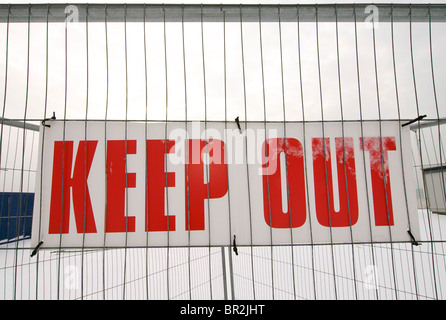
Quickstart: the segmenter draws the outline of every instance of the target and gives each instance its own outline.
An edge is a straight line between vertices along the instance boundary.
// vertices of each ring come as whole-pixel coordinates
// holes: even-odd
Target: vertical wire
[[[390,251],[391,257],[393,278],[395,293],[395,298],[398,299],[398,292],[397,288],[395,267],[394,252],[392,236],[390,220],[390,214],[389,201],[387,193],[386,171],[385,169],[383,155],[382,127],[382,123],[380,103],[379,92],[378,70],[376,52],[375,22],[373,19],[372,26],[372,40],[373,50],[374,70],[375,76],[376,92],[378,111],[379,134],[380,138],[381,167],[382,172],[383,176],[383,182],[385,198],[388,225],[390,244]]]
[[[431,69],[431,73],[433,89],[433,94],[436,112],[437,119],[438,137],[439,153],[440,167],[443,167],[443,155],[441,151],[442,147],[441,141],[442,141],[441,137],[440,118],[437,96],[435,77],[435,71],[433,63],[433,57],[432,34],[432,30],[431,11],[431,7],[430,3],[428,8],[429,26],[429,52]],[[446,203],[446,195],[445,190],[446,190],[444,174],[441,175],[442,179],[442,190],[444,201]],[[437,160],[438,163],[438,157]],[[431,133],[432,135],[432,130]]]
[[[124,42],[125,64],[125,120],[124,124],[125,138],[125,155],[127,155],[128,137],[127,138],[128,120],[128,70],[127,35],[127,3],[124,6]],[[126,222],[124,253],[123,279],[123,294],[122,299],[125,300],[126,298],[126,284],[127,262],[127,257],[128,235],[128,187],[127,164],[127,159],[125,159],[125,200],[126,198],[125,207],[126,215],[125,222]]]
[[[1,121],[1,125],[0,148],[0,165],[1,163],[1,155],[3,147],[3,140],[4,136],[3,131],[3,124],[4,116],[6,108],[7,86],[8,74],[8,67],[9,45],[9,28],[10,8],[9,4],[8,9],[7,25],[6,36],[6,44],[5,67],[5,86],[2,116]],[[11,127],[9,127],[8,140],[6,150],[5,168],[4,166],[5,172],[3,186],[3,190],[5,190],[5,186],[7,166],[9,150],[9,146],[11,137]],[[4,284],[4,297],[6,300],[6,293],[7,265],[7,261],[9,250],[6,250],[5,253],[4,277],[5,275]],[[7,227],[6,235],[7,241],[7,247],[8,249],[9,237],[9,227]],[[9,218],[9,207],[8,210],[8,214],[6,220],[8,224]],[[2,194],[2,201],[4,201],[4,194]]]
[[[34,131],[32,132],[31,133],[32,137],[30,155],[30,160],[28,166],[28,168],[23,170],[26,170],[28,175],[28,179],[26,188],[27,192],[30,192],[31,188],[30,187],[31,179],[31,175],[34,170],[32,168],[32,162],[34,154],[34,143],[35,137],[36,135]],[[29,199],[26,196],[25,203],[26,204],[27,204]],[[25,220],[25,224],[26,226],[26,222]]]
[[[439,109],[438,105],[437,96],[435,79],[435,75],[433,61],[432,31],[431,10],[430,3],[428,8],[429,24],[429,49],[430,57],[431,71],[433,90],[434,99],[436,111],[437,121],[438,138],[439,152],[440,168],[443,168],[443,157],[441,149],[442,149],[440,119]],[[441,175],[442,185],[442,189],[441,191],[443,199],[443,203],[446,203],[446,192],[445,175],[443,172]],[[438,300],[438,295],[436,292],[436,296]],[[435,288],[436,286],[436,280],[435,282]],[[433,246],[432,249],[433,252]],[[441,285],[440,288],[441,291]]]
[[[61,181],[62,179],[61,198],[61,214],[59,234],[58,254],[57,273],[57,300],[61,299],[60,298],[60,284],[61,280],[60,275],[61,262],[62,246],[62,235],[63,217],[64,199],[64,195],[65,173],[64,175],[65,167],[65,149],[66,127],[67,101],[68,79],[68,30],[67,32],[68,26],[68,16],[66,12],[65,27],[64,45],[65,53],[65,57],[64,90],[64,105],[63,126],[62,149],[62,174]]]
[[[165,75],[165,90],[166,94],[165,101],[166,105],[165,118],[165,138],[164,142],[165,150],[165,154],[167,154],[167,144],[168,108],[168,70],[167,61],[166,22],[166,11],[164,3],[162,8],[163,12],[163,28],[164,50],[164,59],[165,65],[164,63]],[[169,218],[167,218],[167,246],[166,259],[167,267],[166,271],[167,291],[167,299],[170,300],[169,276],[170,248],[170,237],[169,222]],[[168,187],[167,168],[167,158],[164,154],[165,160],[165,170],[166,174],[165,175],[166,208],[167,216],[170,216],[169,207]]]
[[[105,171],[104,169],[105,177],[105,190],[104,213],[104,233],[102,261],[103,266],[102,270],[103,276],[103,300],[105,300],[106,288],[106,280],[105,282],[106,274],[105,262],[106,248],[106,239],[107,231],[106,233],[107,219],[107,208],[108,204],[107,191],[107,136],[107,124],[109,101],[109,67],[108,44],[108,27],[107,8],[107,4],[104,4],[104,20],[105,42],[106,78],[105,110],[104,125],[104,163]]]
[[[81,286],[80,284],[81,292],[81,299],[83,299],[84,293],[84,259],[85,251],[84,253],[85,239],[85,230],[86,218],[87,184],[87,141],[88,109],[89,87],[89,77],[88,40],[88,2],[86,5],[86,19],[85,23],[86,35],[86,105],[85,109],[84,132],[84,190],[83,212],[84,210],[83,223],[82,239],[81,256]]]
[[[16,144],[13,159],[12,169],[13,171],[12,176],[11,189],[12,193],[15,189],[15,187],[14,187],[16,179],[15,179],[18,155],[18,151],[19,149],[17,143]],[[14,212],[10,212],[14,209],[9,207],[8,209],[8,213],[7,218],[9,222],[12,213],[12,215],[13,219],[14,217]],[[20,131],[18,128],[16,131],[16,136],[14,141],[12,142],[16,141],[19,141],[20,135]],[[9,225],[8,223],[7,231],[8,235],[11,230]],[[7,246],[9,249],[9,243],[14,241],[9,241],[11,239],[8,239],[8,242]],[[15,258],[15,252],[12,252],[12,258]],[[15,274],[13,273],[12,281],[14,286],[14,276]],[[13,249],[16,245],[13,244],[11,249]],[[15,299],[15,293],[13,289],[13,295]],[[15,211],[16,215],[17,213],[17,208]],[[13,264],[16,263],[14,259]],[[15,269],[14,264],[12,267]],[[9,140],[8,143],[9,145]]]
[[[4,119],[6,107],[7,90],[8,78],[8,73],[9,51],[9,39],[10,17],[11,14],[10,11],[11,4],[9,4],[8,7],[8,12],[6,26],[5,52],[5,67],[4,88],[3,103],[2,110],[2,114],[0,132],[0,167],[1,165],[2,154],[3,146],[3,139]],[[5,174],[6,176],[6,172],[5,170]]]
[[[226,54],[226,12],[221,5],[220,9],[222,14],[223,34],[223,57],[224,95],[224,107],[225,113],[224,120],[225,126],[224,137],[224,141],[227,142],[227,135],[226,137],[227,129],[227,78],[226,71],[227,73]],[[231,237],[232,232],[231,221],[231,211],[229,174],[228,163],[227,158],[227,154],[225,151],[224,156],[224,161],[226,169],[226,174],[228,189],[227,193],[228,195],[228,213],[229,235],[229,244]],[[226,270],[225,251],[225,247],[223,246],[221,247],[222,253],[222,265],[223,281],[224,299],[228,301],[227,289]],[[233,286],[231,284],[231,291]]]
[[[410,32],[409,36],[410,46],[410,53],[412,72],[412,77],[414,89],[416,106],[417,111],[417,115],[419,118],[420,114],[418,99],[418,95],[416,82],[415,75],[413,53],[413,49],[412,18],[412,7],[410,4],[409,11],[409,16],[410,20],[409,22]],[[426,210],[428,220],[428,224],[430,237],[430,241],[432,253],[432,263],[433,277],[435,293],[436,298],[438,299],[438,296],[436,282],[436,275],[435,270],[434,255],[433,238],[432,234],[431,221],[429,211],[429,206]],[[421,148],[421,124],[420,120],[418,120],[419,144],[419,153],[421,165],[421,169],[423,172],[423,160]],[[424,189],[427,190],[426,183],[424,173],[422,176]],[[428,204],[426,192],[425,191],[426,204]]]
[[[345,157],[346,157],[345,148],[345,133],[344,122],[343,101],[342,97],[341,76],[339,45],[338,19],[337,3],[335,4],[336,32],[336,50],[337,66],[338,80],[339,96],[341,119],[342,140],[343,152],[343,164],[344,176],[346,188],[347,208],[348,212],[349,228],[351,243],[353,278],[355,293],[355,299],[358,300],[357,289],[356,271],[355,264],[355,257],[354,252],[353,237],[351,217],[351,213],[349,192],[347,176],[347,171]]]
[[[394,29],[394,17],[393,4],[391,4],[391,16],[390,14],[391,22],[390,20],[391,31],[392,58],[395,88],[397,109],[398,115],[398,122],[401,127],[401,119],[398,87],[397,78],[396,64],[395,57],[395,52]],[[411,224],[410,224],[408,203],[406,186],[404,164],[404,160],[402,148],[403,148],[402,143],[401,134],[401,130],[400,133],[399,146],[400,150],[401,164],[403,180],[404,193],[406,206],[406,210],[409,230],[411,229]],[[416,271],[415,266],[416,268],[413,246],[411,246],[412,260],[412,266],[414,270],[414,277],[415,293],[418,300],[418,288],[417,284]]]
[[[326,161],[327,157],[326,153],[325,132],[324,120],[323,99],[321,76],[320,57],[318,21],[318,4],[315,5],[316,11],[315,17],[316,33],[317,59],[318,71],[319,91],[321,110],[321,118],[322,126],[321,124],[322,132],[323,150],[324,166],[326,187],[327,199],[327,205],[329,221],[330,237],[330,246],[332,257],[333,276],[334,286],[335,299],[337,299],[336,275],[334,259],[333,242],[332,228],[331,221],[331,213],[329,191],[328,180],[327,165]]]
[[[298,3],[297,8],[297,43],[298,55],[299,77],[300,85],[301,105],[302,117],[303,149],[303,156],[306,160],[306,153],[307,149],[306,144],[306,125],[304,105],[304,95],[302,77],[302,66],[301,55],[300,32],[300,6]],[[307,166],[304,165],[305,182],[306,194],[306,199],[308,211],[309,225],[310,237],[311,257],[312,267],[313,289],[314,300],[317,298],[316,291],[315,275],[314,254],[314,244],[312,226],[310,208],[309,204],[310,202],[309,198],[308,177]]]
[[[204,105],[205,117],[204,121],[205,129],[204,134],[205,132],[205,142],[206,150],[209,151],[208,141],[207,136],[207,96],[206,79],[205,56],[204,39],[203,16],[203,6],[201,3],[200,10],[201,39],[202,57],[203,88],[204,92]],[[209,270],[210,297],[211,301],[213,296],[212,292],[213,290],[212,286],[211,253],[211,230],[210,211],[209,188],[209,183],[210,179],[209,174],[209,161],[207,161],[206,165],[206,175],[208,182],[206,185],[207,196],[208,220],[208,226],[209,230],[208,235],[208,248]]]
[[[436,154],[435,145],[434,139],[432,131],[432,127],[424,128],[423,132],[428,131],[430,132],[430,136],[434,150],[433,151],[435,159],[434,160],[434,165],[432,162],[430,158],[425,136],[426,134],[427,133],[423,134],[423,139],[424,149],[426,153],[427,163],[428,163],[428,167],[431,167],[435,165],[438,165],[438,158]],[[435,189],[433,189],[433,193],[434,203],[430,203],[431,207],[433,204],[438,209],[437,193]],[[434,179],[433,175],[429,175],[430,181],[432,185],[434,183]],[[444,190],[440,190],[440,195],[443,191]]]
[[[356,8],[356,4],[354,7],[355,47],[356,65],[357,76],[358,94],[358,103],[360,115],[361,138],[362,156],[364,171],[367,204],[369,222],[370,242],[371,255],[373,266],[375,266],[375,255],[372,226],[370,205],[368,185],[366,168],[366,164],[364,142],[364,122],[362,108],[362,97],[360,79],[360,68],[359,59],[358,40],[357,23]],[[378,288],[376,281],[376,277],[373,277],[376,294],[376,298],[379,299]]]
[[[7,290],[6,292],[7,273],[6,270],[7,270],[7,266],[8,250],[6,250],[5,257],[5,259],[3,269],[5,269],[3,282],[4,284],[3,289],[4,287],[4,298],[6,299]],[[11,137],[11,126],[8,126],[8,136],[6,149],[6,153],[5,162],[6,162],[5,169],[6,169],[8,161],[9,157],[9,148]],[[6,170],[5,171],[5,178],[3,182],[2,190],[6,190]],[[8,215],[6,219],[6,223],[8,224],[9,216],[9,207],[8,210]],[[4,201],[4,194],[2,194],[2,201]],[[7,229],[7,234],[9,234],[9,229]],[[2,133],[2,140],[4,136]],[[8,241],[7,243],[7,248],[8,246]]]
[[[278,16],[279,38],[280,60],[282,99],[283,113],[283,117],[284,127],[283,125],[284,133],[284,138],[285,142],[284,145],[285,165],[287,193],[287,197],[289,220],[290,224],[291,256],[292,275],[293,283],[293,295],[295,301],[296,299],[296,289],[295,282],[296,284],[294,269],[294,251],[293,247],[294,243],[293,238],[293,227],[292,220],[291,207],[289,187],[288,173],[287,150],[286,111],[285,94],[283,70],[283,58],[282,37],[281,18],[280,3],[278,6]],[[279,159],[276,161],[280,161]]]
[[[372,28],[372,35],[374,70],[375,74],[376,94],[378,109],[378,118],[379,130],[380,142],[381,164],[381,168],[383,175],[384,196],[385,196],[386,209],[388,225],[390,244],[390,251],[392,267],[393,282],[394,284],[395,298],[398,299],[397,276],[395,269],[394,244],[392,238],[392,233],[390,221],[390,209],[388,196],[387,191],[387,186],[385,170],[384,162],[383,149],[383,145],[381,108],[379,93],[378,68],[378,64],[376,54],[376,46],[375,25],[375,21],[373,21]]]
[[[16,164],[17,154],[17,150],[18,148],[16,147],[14,152],[13,159],[12,170],[13,170],[12,174],[11,191],[15,190],[14,189],[14,177]],[[9,153],[9,149],[11,138],[11,129],[9,130],[7,156],[8,157]],[[12,241],[9,241],[9,235],[10,231],[8,223],[7,230],[8,239],[7,244],[7,249],[10,249],[9,244]],[[6,269],[8,265],[8,260],[10,251],[8,250],[6,255],[5,262],[5,269],[6,271]],[[8,210],[7,217],[7,221],[11,220],[10,219],[11,213],[11,208],[9,205]],[[18,141],[19,139],[19,129],[15,130],[16,133],[15,140],[12,141]],[[7,273],[5,272],[5,297],[6,295],[6,291]],[[6,161],[8,161],[7,157]]]
[[[146,28],[146,4],[144,4],[143,29],[143,35],[144,57],[145,93],[145,114],[144,133],[145,137],[144,142],[144,157],[145,161],[144,163],[145,199],[145,221],[147,227],[146,236],[146,244],[145,257],[146,273],[145,277],[146,283],[146,299],[149,300],[149,261],[148,257],[149,255],[149,244],[148,237],[149,239],[148,223],[149,219],[148,218],[149,214],[148,213],[149,209],[148,204],[148,169],[147,171],[148,164],[147,151],[148,129],[147,131],[148,123],[148,79],[147,56],[147,51]]]
[[[48,101],[48,76],[49,44],[49,14],[50,6],[48,2],[47,6],[46,17],[46,33],[45,56],[45,88],[44,107],[43,118],[47,117],[46,116]],[[41,228],[42,204],[42,189],[43,167],[43,156],[45,148],[45,126],[42,126],[41,150],[40,159],[40,177],[38,177],[39,189],[39,212],[38,241],[40,240],[42,231]],[[36,300],[38,300],[39,269],[39,262],[40,254],[37,250],[36,265]],[[43,268],[42,274],[44,275],[45,271]],[[44,263],[43,267],[46,265]]]
[[[227,61],[226,38],[226,12],[221,6],[221,10],[223,15],[223,44],[224,72],[224,97],[225,119],[225,131],[224,133],[225,141],[227,141],[227,128],[228,122],[227,118],[228,114],[227,105]],[[229,243],[230,243],[232,232],[232,222],[230,192],[229,173],[227,153],[225,152],[225,158],[224,159],[226,167],[226,173],[228,189],[227,193],[228,195],[228,212],[229,234]],[[231,295],[232,299],[234,299],[234,287],[233,280],[232,271],[230,273]],[[229,266],[232,270],[232,265],[231,253],[228,245],[229,257]],[[227,282],[223,284],[226,289]],[[225,250],[224,245],[221,250]],[[226,264],[224,264],[224,268],[226,269]],[[225,270],[222,271],[225,272]]]
[[[396,98],[397,105],[398,119],[398,123],[401,127],[400,104],[399,105],[398,89],[396,71],[395,61],[394,44],[394,34],[393,11],[393,5],[391,5],[391,34],[392,56],[392,65],[394,73],[394,78]],[[406,212],[408,223],[408,230],[411,230],[411,224],[409,212],[406,184],[404,165],[403,153],[402,138],[402,129],[399,132],[399,143],[401,163],[401,167],[403,182],[403,189],[405,198]],[[413,259],[412,262],[412,267],[414,271],[415,291],[417,296],[417,287],[415,273],[415,264]],[[414,258],[413,244],[411,247],[412,258]],[[403,267],[404,265],[401,256],[401,251],[400,253],[400,262]],[[410,272],[410,267],[407,263],[408,269],[409,274]],[[403,277],[403,284],[405,288],[404,276]],[[406,254],[406,258],[408,261],[408,254]],[[412,283],[410,281],[409,285],[412,287]],[[405,244],[399,244],[401,245],[405,246]]]
[[[8,6],[8,11],[6,27],[5,55],[5,66],[4,89],[4,93],[3,100],[2,113],[0,133],[0,167],[1,169],[1,164],[3,145],[4,133],[4,117],[6,108],[7,88],[8,81],[9,49],[9,37],[10,17],[11,13],[10,11],[11,3]],[[8,250],[6,250],[5,255],[6,257],[4,267],[4,281],[3,279],[4,287],[4,297],[6,300],[6,294],[7,264]],[[8,142],[8,146],[6,150],[6,158],[5,173],[4,186],[6,179],[6,168],[9,151],[9,143],[11,136],[11,127],[9,127]],[[2,195],[2,201],[4,201],[4,195]],[[7,236],[9,233],[7,230]],[[5,189],[3,186],[3,190]]]
[[[21,217],[22,205],[23,181],[24,160],[25,156],[26,130],[25,126],[26,122],[26,117],[28,109],[29,95],[29,68],[30,46],[30,24],[31,8],[31,4],[28,4],[27,30],[27,52],[26,79],[25,100],[24,115],[23,124],[22,147],[21,171],[20,178],[20,187],[18,212],[17,217],[18,221],[17,222],[16,232],[17,237],[19,237]],[[14,263],[14,284],[13,288],[14,294],[14,300],[18,299],[17,298],[17,273],[18,261],[19,241],[16,241]]]
[[[424,135],[420,129],[420,124],[418,124],[418,132],[419,136],[415,131],[415,136],[419,138],[416,141],[418,147],[420,163],[421,177],[423,186],[424,196],[425,194],[426,215],[430,214],[429,213],[429,204],[427,196],[427,187],[426,178],[422,171],[423,171],[423,163],[421,155],[422,151],[422,145],[421,141],[422,137],[424,143]],[[421,276],[423,281],[425,294],[427,294],[426,291],[426,282],[425,275],[427,275],[427,273],[424,269],[424,264],[422,260],[421,267]],[[425,234],[428,235],[430,230],[431,229],[427,230],[428,227],[424,218],[423,216],[423,225]],[[429,254],[427,253],[429,252],[424,252],[420,250],[418,252],[420,257],[422,257],[423,253]],[[418,181],[418,175],[417,177],[417,183]],[[425,146],[427,144],[422,144]],[[412,155],[414,159],[414,155],[412,154]],[[415,162],[415,159],[412,160]],[[429,267],[429,271],[431,271],[430,269]]]
[[[31,203],[29,193],[31,190],[30,186],[31,180],[31,175],[33,170],[31,169],[33,161],[33,157],[35,153],[34,150],[34,142],[37,134],[34,131],[30,132],[32,138],[31,139],[30,160],[29,159],[28,169],[24,169],[27,171],[28,179],[26,188],[27,192],[25,196],[25,203],[24,205],[26,209]],[[27,239],[26,231],[28,227],[32,227],[32,223],[28,222],[30,216],[28,212],[25,212],[23,223],[23,239]],[[27,269],[28,269],[28,285],[27,289],[28,293],[28,299],[31,300],[31,279],[32,275],[31,274],[32,270],[30,265]],[[22,259],[21,264],[23,265],[30,262],[30,255],[25,256],[24,251],[26,250],[22,250]],[[22,249],[25,249],[25,244],[23,241]],[[34,189],[34,195],[35,193],[35,187]],[[26,262],[23,261],[26,259]]]
[[[189,161],[188,150],[185,143],[185,172],[186,186],[187,216],[187,222],[186,220],[188,235],[187,262],[188,276],[188,280],[189,290],[188,288],[189,300],[192,300],[191,293],[192,288],[191,279],[191,260],[190,231],[190,215],[189,192]],[[187,83],[186,62],[185,41],[184,18],[184,3],[181,8],[182,8],[182,18],[181,22],[182,28],[182,44],[183,70],[184,92],[185,114],[185,125],[186,139],[188,138],[187,129],[188,124],[187,101],[188,103],[187,94]]]
[[[264,72],[263,47],[262,36],[262,30],[261,7],[260,3],[258,7],[259,29],[260,53],[261,64],[262,84],[263,109],[264,117],[263,121],[265,134],[264,138],[265,140],[264,144],[265,148],[265,166],[267,182],[267,187],[268,205],[270,228],[269,227],[270,239],[271,271],[272,298],[274,301],[274,269],[273,248],[272,231],[271,208],[270,199],[269,182],[267,158],[268,157],[267,153],[268,153],[267,141],[266,118],[266,102],[265,95]]]
[[[251,208],[250,185],[249,173],[248,158],[248,150],[247,152],[248,144],[247,135],[245,132],[244,136],[245,144],[245,149],[247,181],[248,206],[249,210],[250,228],[250,247],[251,269],[252,285],[253,295],[253,299],[256,300],[255,289],[254,265],[253,254],[253,250],[252,227],[252,212]],[[243,27],[243,18],[242,9],[243,5],[240,3],[240,32],[241,50],[243,89],[245,126],[244,128],[246,133],[247,127],[247,99],[246,86],[245,65],[244,50]],[[235,299],[235,296],[232,297]]]
[[[2,154],[3,146],[3,140],[4,136],[3,129],[5,114],[6,106],[6,102],[8,83],[8,67],[9,45],[9,20],[11,13],[11,3],[8,6],[8,14],[6,20],[6,24],[5,57],[5,72],[4,83],[5,81],[4,88],[3,99],[2,114],[0,132],[0,169],[1,167]],[[3,183],[3,191],[5,190],[6,178],[6,168],[8,160],[9,146],[9,141],[11,137],[11,127],[9,126],[8,142],[8,146],[6,149],[6,157],[5,161],[6,161],[4,178]],[[4,278],[3,282],[4,286],[4,292],[3,296],[6,300],[6,260],[5,258],[4,271]],[[4,200],[4,194],[2,194],[2,203]],[[8,252],[6,249],[5,254],[7,258]]]

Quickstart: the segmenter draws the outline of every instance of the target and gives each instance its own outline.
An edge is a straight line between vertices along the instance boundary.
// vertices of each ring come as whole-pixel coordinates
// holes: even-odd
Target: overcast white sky
[[[224,104],[223,25],[219,23],[205,24],[203,29],[206,88],[206,102],[204,99],[204,86],[201,29],[199,23],[187,23],[185,27],[185,54],[186,58],[188,119],[204,119],[204,103],[207,102],[208,120],[224,120]],[[246,23],[243,30],[248,120],[263,120],[262,88],[264,84],[267,120],[283,120],[283,113],[278,23],[266,23],[262,25],[262,48],[265,83],[261,82],[260,32],[258,23]],[[68,93],[67,117],[84,119],[86,108],[87,69],[85,23],[68,25]],[[8,88],[5,117],[24,118],[28,36],[26,24],[12,24],[10,28]],[[166,96],[163,27],[159,22],[146,25],[149,119],[165,119]],[[104,24],[89,23],[88,62],[88,117],[101,119],[105,117],[106,89],[106,53]],[[319,39],[324,115],[325,119],[340,119],[340,110],[336,47],[336,31],[334,23],[319,24]],[[144,43],[142,24],[127,24],[128,65],[128,118],[145,119]],[[108,23],[109,83],[108,118],[125,119],[125,77],[124,30],[123,25]],[[183,119],[185,107],[181,23],[170,23],[166,27],[167,70],[169,119]],[[348,119],[359,119],[359,98],[355,49],[354,24],[339,24],[341,81],[344,115]],[[300,24],[303,90],[306,119],[315,120],[321,118],[316,48],[316,29],[314,23]],[[302,120],[299,84],[297,29],[295,23],[282,23],[283,61],[286,120]],[[377,64],[382,117],[397,118],[396,93],[392,61],[391,29],[389,23],[382,23],[376,32]],[[29,70],[30,76],[27,118],[41,118],[45,94],[45,24],[33,24],[31,28]],[[244,116],[242,65],[239,23],[226,23],[228,119]],[[50,24],[49,37],[49,68],[48,117],[54,110],[59,117],[63,114],[65,66],[64,45],[65,39],[64,24]],[[403,111],[402,117],[411,118],[417,114],[410,57],[409,24],[395,24],[395,49],[400,107]],[[430,68],[428,24],[413,24],[414,58],[420,109],[430,117],[436,117]],[[363,114],[364,118],[377,119],[378,115],[373,53],[373,33],[362,23],[358,23],[358,50]],[[446,72],[443,62],[446,41],[443,26],[433,24],[432,29],[437,88],[446,84]],[[5,41],[0,41],[0,94],[4,92]],[[442,104],[446,99],[442,90],[437,90],[437,98]],[[0,39],[5,39],[6,25],[0,26]],[[209,3],[235,3],[232,1],[210,1]],[[272,0],[259,3],[280,3]],[[177,1],[164,1],[171,4]]]

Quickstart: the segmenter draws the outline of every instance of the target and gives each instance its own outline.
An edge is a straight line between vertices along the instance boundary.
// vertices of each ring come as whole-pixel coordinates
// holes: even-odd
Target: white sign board
[[[33,245],[43,241],[42,248],[48,247],[201,246],[232,246],[235,234],[237,245],[253,245],[410,241],[409,228],[415,239],[419,239],[417,210],[408,130],[395,121],[376,122],[280,123],[249,123],[239,129],[236,123],[213,122],[201,123],[170,122],[166,123],[110,122],[51,121],[40,144],[41,153],[36,191],[32,237]]]

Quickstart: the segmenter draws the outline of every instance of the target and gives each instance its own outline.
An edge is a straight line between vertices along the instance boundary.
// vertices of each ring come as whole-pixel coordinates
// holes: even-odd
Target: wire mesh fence
[[[440,5],[218,5],[126,5],[122,4],[26,5],[1,4],[0,9],[0,94],[2,98],[0,178],[1,191],[0,298],[5,299],[406,299],[444,299],[446,293],[445,224],[445,152],[444,147],[446,94],[442,88],[446,82],[445,50],[446,6]],[[420,237],[409,241],[318,243],[297,243],[278,245],[205,246],[136,246],[68,247],[36,248],[30,241],[33,210],[46,194],[35,192],[41,182],[42,142],[52,115],[63,123],[80,122],[86,129],[90,123],[144,123],[149,127],[157,123],[209,123],[240,124],[245,128],[252,124],[321,123],[322,127],[335,123],[375,121],[380,124],[390,120],[410,126],[411,158],[403,157],[402,162],[411,164],[416,185],[417,214]],[[261,197],[246,191],[250,203],[262,202]],[[407,203],[394,203],[394,208],[405,207]],[[177,200],[171,196],[166,203]]]

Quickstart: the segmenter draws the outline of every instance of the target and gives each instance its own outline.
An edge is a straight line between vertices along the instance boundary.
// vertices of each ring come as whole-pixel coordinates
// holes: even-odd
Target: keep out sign
[[[408,229],[417,240],[419,235],[409,130],[395,121],[372,122],[249,123],[240,130],[235,123],[213,122],[170,122],[166,123],[106,122],[52,121],[41,136],[35,203],[32,236],[33,245],[43,241],[42,247],[163,246],[211,246],[232,245],[235,234],[237,245],[268,245],[272,244],[410,241]]]

